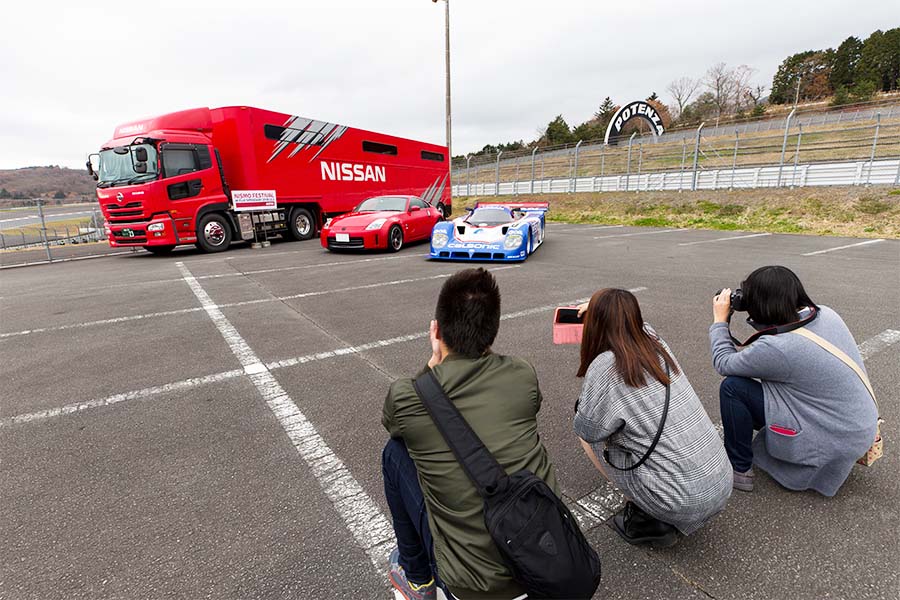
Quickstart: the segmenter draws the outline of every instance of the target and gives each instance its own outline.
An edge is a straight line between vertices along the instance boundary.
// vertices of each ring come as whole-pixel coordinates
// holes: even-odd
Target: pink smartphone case
[[[554,316],[553,333],[553,344],[581,344],[583,329],[583,324],[579,323],[560,323],[560,311],[566,309],[571,310],[573,309],[577,310],[577,307],[558,307],[555,312]]]

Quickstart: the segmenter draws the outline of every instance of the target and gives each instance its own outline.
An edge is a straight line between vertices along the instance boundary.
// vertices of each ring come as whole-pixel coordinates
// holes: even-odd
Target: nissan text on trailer
[[[451,208],[449,181],[449,158],[446,147],[250,107],[195,108],[120,125],[98,154],[92,154],[86,167],[97,182],[97,197],[106,221],[108,241],[114,247],[141,247],[158,254],[168,253],[179,244],[195,244],[208,253],[227,249],[233,239],[253,240],[255,234],[280,234],[295,240],[314,239],[326,219],[349,211],[369,196],[394,194],[417,196],[449,215]],[[237,210],[250,206],[253,213]]]

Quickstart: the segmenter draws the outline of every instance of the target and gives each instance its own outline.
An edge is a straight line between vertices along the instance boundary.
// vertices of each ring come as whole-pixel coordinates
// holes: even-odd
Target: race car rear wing
[[[492,201],[484,201],[476,203],[475,208],[495,206],[498,207],[504,207],[513,210],[521,210],[527,213],[545,213],[549,211],[549,202],[514,202]]]

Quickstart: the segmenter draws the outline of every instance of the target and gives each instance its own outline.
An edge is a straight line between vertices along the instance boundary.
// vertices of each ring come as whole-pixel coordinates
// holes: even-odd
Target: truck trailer
[[[201,107],[119,125],[112,136],[87,162],[88,171],[97,181],[97,197],[106,222],[106,233],[111,247],[140,247],[161,255],[182,244],[195,244],[205,252],[225,251],[233,240],[250,240],[257,236],[277,234],[295,240],[313,239],[327,219],[349,211],[369,196],[393,194],[417,196],[449,216],[451,209],[449,158],[446,147],[348,127],[343,125],[243,106],[210,109]]]

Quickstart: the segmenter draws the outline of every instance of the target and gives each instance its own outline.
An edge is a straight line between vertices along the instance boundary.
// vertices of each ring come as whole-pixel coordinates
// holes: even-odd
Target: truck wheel
[[[398,251],[402,248],[404,240],[402,231],[399,225],[394,225],[389,229],[388,240],[388,249],[394,252]]]
[[[200,219],[198,230],[197,246],[202,250],[209,253],[224,251],[229,247],[232,238],[232,234],[230,226],[224,216],[220,214],[209,214]]]
[[[312,239],[316,234],[316,219],[311,211],[302,207],[296,207],[291,211],[288,223],[288,233],[290,238],[294,240],[305,240]]]
[[[164,245],[162,246],[143,246],[144,249],[153,254],[158,255],[168,255],[174,250],[175,246],[173,245]]]

